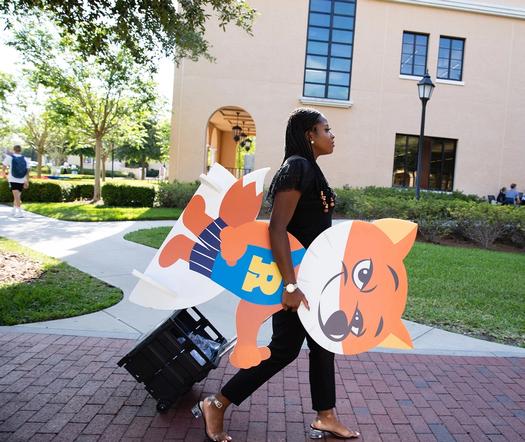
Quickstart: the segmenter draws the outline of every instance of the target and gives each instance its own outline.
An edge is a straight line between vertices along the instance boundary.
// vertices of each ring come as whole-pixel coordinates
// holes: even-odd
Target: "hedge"
[[[66,185],[62,185],[63,201],[88,200],[93,198],[94,192],[94,184],[67,184]]]
[[[59,202],[63,201],[63,197],[62,188],[60,184],[53,182],[45,182],[31,181],[29,187],[23,191],[23,196],[22,198],[24,202]],[[11,202],[13,198],[12,193],[9,189],[9,186],[6,180],[0,180],[0,202]]]
[[[106,183],[102,188],[101,192],[104,205],[108,206],[125,207],[152,207],[154,202],[156,193],[154,187],[121,185]]]
[[[197,189],[200,183],[198,181],[186,183],[175,181],[172,183],[160,183],[158,191],[158,202],[161,207],[176,208],[174,207],[185,208],[191,198]]]

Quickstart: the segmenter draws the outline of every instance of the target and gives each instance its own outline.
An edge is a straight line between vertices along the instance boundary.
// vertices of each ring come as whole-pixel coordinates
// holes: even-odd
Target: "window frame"
[[[438,49],[438,61],[436,69],[436,79],[441,80],[445,80],[455,82],[463,82],[464,61],[465,57],[465,52],[466,38],[460,37],[455,37],[447,35],[440,35]],[[451,58],[452,47],[452,43],[454,40],[463,42],[461,57],[461,64],[460,75],[459,79],[454,79],[450,78],[451,66],[452,56]],[[442,39],[449,39],[450,43],[448,58],[447,77],[439,77],[439,69],[445,69],[439,67],[439,60],[440,58],[439,53],[441,49],[441,43]]]
[[[355,34],[355,23],[357,11],[357,0],[325,0],[330,2],[330,12],[323,12],[312,10],[312,0],[309,0],[309,5],[307,18],[306,46],[305,50],[302,97],[310,99],[327,100],[333,100],[339,102],[346,102],[350,100],[350,94],[352,79],[353,58]],[[307,67],[308,56],[317,56],[326,58],[326,64],[324,69],[314,68]],[[319,14],[323,14],[329,17],[329,26],[313,25],[310,24],[310,17],[312,13]],[[315,43],[326,43],[328,46],[326,55],[310,53],[308,50],[310,42]],[[336,2],[351,4],[354,8],[353,15],[348,15],[335,12],[336,6]],[[324,40],[314,39],[309,37],[311,28],[324,29],[328,31],[328,40]],[[334,31],[352,32],[350,43],[332,40]],[[350,46],[350,52],[348,56],[332,55],[332,45],[343,45]],[[325,72],[325,77],[324,82],[307,81],[307,71]],[[348,75],[348,83],[342,84],[330,83],[330,73]],[[335,98],[329,95],[330,88],[338,87],[347,88],[347,93],[345,98]],[[350,29],[334,25],[334,17],[342,17],[352,20],[352,25]],[[306,90],[308,85],[316,85],[324,87],[323,95],[307,95]],[[349,70],[331,69],[332,59],[337,60],[342,60],[349,65]]]
[[[427,139],[430,141],[430,150],[434,143],[442,143],[440,166],[439,175],[440,186],[442,186],[443,180],[443,172],[445,165],[445,142],[453,142],[453,155],[454,161],[450,186],[450,190],[439,188],[428,188],[424,190],[435,191],[450,192],[454,191],[455,171],[456,173],[457,157],[458,139],[439,137],[424,136],[424,140]],[[413,186],[408,185],[405,180],[403,185],[394,184],[394,172],[397,137],[403,137],[404,139],[403,147],[404,145],[403,172],[404,176],[409,175],[411,171],[407,169],[408,161],[408,156],[409,138],[413,138],[418,141],[417,146],[419,146],[419,135],[403,133],[395,133],[394,142],[394,147],[392,167],[392,187],[409,189],[411,188],[415,188],[415,179]],[[430,178],[430,171],[431,165],[430,163],[432,150],[431,151],[429,159],[428,168],[429,174],[428,178]],[[417,178],[417,151],[416,154],[416,165],[414,178]],[[423,149],[425,149],[425,142],[423,142]],[[425,165],[422,165],[423,171]]]
[[[425,58],[424,71],[428,70],[428,58],[429,46],[430,34],[421,32],[407,31],[404,30],[402,34],[401,47],[401,51],[400,66],[399,71],[401,76],[402,75],[417,77],[423,77],[424,73],[422,75],[414,74],[414,67],[415,65],[413,61],[412,64],[411,72],[407,73],[402,71],[403,66],[402,61],[403,63],[403,57],[404,53],[403,48],[405,39],[404,38],[405,34],[410,34],[414,36],[414,41],[411,55],[414,60],[415,54],[415,49],[417,38],[417,36],[421,36],[426,37],[426,43]]]

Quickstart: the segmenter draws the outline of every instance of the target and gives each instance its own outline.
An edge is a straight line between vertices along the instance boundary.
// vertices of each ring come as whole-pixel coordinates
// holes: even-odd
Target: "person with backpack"
[[[19,217],[23,217],[23,213],[21,207],[21,194],[23,190],[28,188],[29,184],[29,173],[30,161],[21,154],[22,149],[20,145],[15,145],[13,148],[13,152],[8,152],[3,162],[3,166],[4,178],[7,174],[7,168],[9,168],[9,173],[7,177],[10,188],[13,194],[13,203],[12,216]]]

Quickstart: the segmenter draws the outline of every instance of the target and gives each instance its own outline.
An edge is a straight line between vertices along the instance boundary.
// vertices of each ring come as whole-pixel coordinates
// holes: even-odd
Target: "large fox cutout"
[[[407,298],[407,279],[403,261],[415,240],[417,225],[406,220],[384,219],[372,223],[353,221],[338,224],[322,233],[306,251],[294,236],[289,235],[293,264],[298,275],[299,286],[308,298],[310,311],[300,307],[299,314],[305,328],[319,344],[331,351],[343,354],[357,354],[379,345],[395,348],[412,348],[411,338],[401,320]],[[174,235],[164,243],[156,258],[159,268],[167,269],[181,262],[185,263],[190,271],[210,280],[241,298],[236,311],[237,342],[230,356],[230,362],[239,369],[255,366],[270,356],[270,348],[257,346],[257,335],[260,327],[267,317],[280,310],[283,282],[271,252],[268,227],[268,223],[255,220],[262,202],[262,188],[245,176],[232,184],[224,193],[215,216],[209,216],[206,198],[198,194],[191,199],[180,220],[189,232]]]

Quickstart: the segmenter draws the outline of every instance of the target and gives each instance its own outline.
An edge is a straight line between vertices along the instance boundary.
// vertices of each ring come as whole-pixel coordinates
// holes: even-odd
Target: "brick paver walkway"
[[[88,441],[176,440],[203,441],[202,421],[191,418],[190,408],[201,394],[214,392],[234,371],[224,357],[221,365],[165,415],[157,414],[154,401],[147,393],[125,370],[117,367],[116,362],[134,346],[134,342],[127,340],[52,335],[0,333],[0,440],[63,440]],[[343,421],[363,434],[362,440],[405,441],[443,441],[524,440],[525,430],[525,359],[407,355],[383,353],[369,353],[355,357],[337,358],[338,411]],[[303,441],[307,438],[306,429],[311,420],[307,354],[303,351],[298,360],[276,376],[240,407],[228,411],[226,424],[236,441]]]

